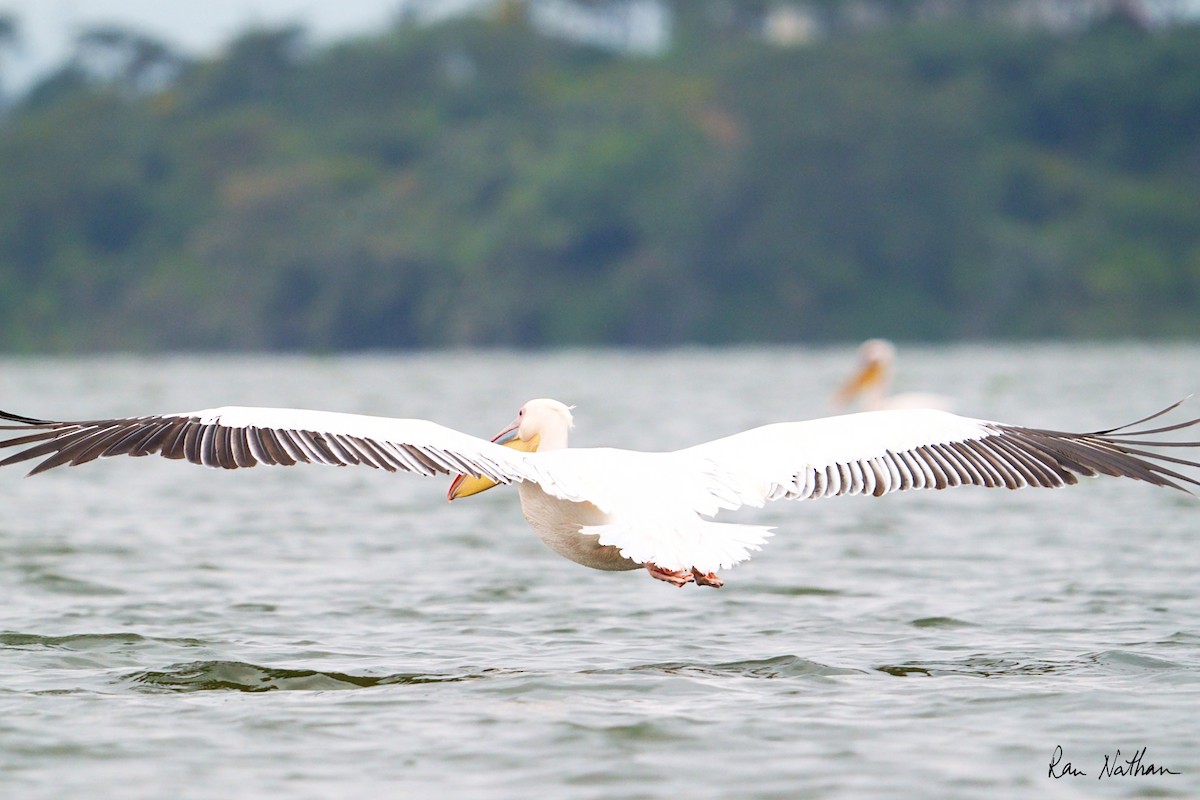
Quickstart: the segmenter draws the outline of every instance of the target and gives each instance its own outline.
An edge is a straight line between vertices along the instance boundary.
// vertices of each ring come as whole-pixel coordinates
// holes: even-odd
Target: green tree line
[[[629,58],[541,36],[517,16],[397,28],[328,47],[312,48],[299,28],[254,30],[233,41],[220,57],[191,62],[128,30],[95,30],[81,37],[76,58],[11,105],[0,123],[0,349],[8,352],[411,348],[449,346],[813,342],[883,336],[928,340],[1054,337],[1191,337],[1200,331],[1200,31],[1187,25],[1149,32],[1114,22],[1067,35],[988,23],[919,21],[784,48],[679,17],[671,51],[656,58]]]

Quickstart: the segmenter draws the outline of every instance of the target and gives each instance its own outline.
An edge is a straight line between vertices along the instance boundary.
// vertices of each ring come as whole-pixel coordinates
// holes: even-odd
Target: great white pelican
[[[655,578],[674,584],[723,585],[716,572],[747,559],[771,535],[768,527],[714,521],[717,513],[785,498],[805,500],[842,495],[882,495],[893,491],[971,485],[994,488],[1059,487],[1077,483],[1078,476],[1117,475],[1186,491],[1200,482],[1178,470],[1200,469],[1200,463],[1144,448],[1200,448],[1200,442],[1163,439],[1161,435],[1196,425],[1200,418],[1166,426],[1140,427],[1180,404],[1125,426],[1088,433],[1069,433],[974,419],[930,409],[878,411],[767,425],[674,452],[567,447],[572,418],[570,407],[553,399],[535,399],[491,442],[428,421],[281,408],[226,407],[182,413],[84,421],[48,421],[1,412],[2,448],[17,448],[0,466],[41,458],[29,475],[116,455],[153,455],[224,469],[307,463],[378,468],[391,472],[456,475],[448,493],[451,501],[502,484],[516,484],[525,519],[554,552],[600,571],[644,568]]]
[[[894,409],[931,408],[951,411],[954,401],[943,395],[920,392],[907,392],[891,395],[896,355],[895,345],[885,339],[870,339],[860,345],[857,352],[857,363],[853,374],[842,385],[832,399],[833,408],[841,410],[856,404],[860,409],[870,411]]]

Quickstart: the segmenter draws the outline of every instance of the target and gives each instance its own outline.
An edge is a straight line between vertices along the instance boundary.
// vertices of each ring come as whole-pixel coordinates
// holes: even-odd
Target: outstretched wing
[[[775,499],[808,499],[848,494],[880,495],[899,490],[973,485],[1014,489],[1028,486],[1053,488],[1078,483],[1078,476],[1112,475],[1187,491],[1186,485],[1200,486],[1200,481],[1175,469],[1200,469],[1200,463],[1144,448],[1200,448],[1200,441],[1164,441],[1160,435],[1198,425],[1200,418],[1152,429],[1133,429],[1176,408],[1178,404],[1129,425],[1091,433],[1069,433],[971,419],[936,410],[887,410],[765,426],[681,451],[706,461],[734,498],[721,506],[756,505]]]
[[[16,425],[0,425],[0,431],[22,431],[20,435],[0,441],[0,448],[23,448],[1,461],[0,466],[43,458],[28,474],[33,475],[58,466],[75,466],[103,457],[160,455],[210,467],[243,468],[260,464],[288,466],[303,462],[341,466],[357,465],[422,474],[468,474],[506,483],[533,479],[533,472],[519,452],[425,420],[391,418],[295,409],[244,407],[226,407],[193,412],[120,419],[67,422],[41,420],[0,412],[0,419]]]

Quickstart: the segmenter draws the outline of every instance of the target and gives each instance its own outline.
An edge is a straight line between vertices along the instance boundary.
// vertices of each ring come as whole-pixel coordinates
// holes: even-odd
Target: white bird
[[[893,380],[896,349],[892,343],[883,339],[870,339],[860,345],[857,352],[858,360],[855,372],[839,389],[832,399],[832,406],[837,409],[846,409],[857,400],[860,408],[866,411],[925,408],[952,410],[953,400],[943,395],[920,392],[906,392],[894,395],[890,394]]]
[[[746,559],[771,535],[768,527],[712,521],[719,512],[779,499],[805,499],[967,485],[991,487],[1059,487],[1077,482],[1077,476],[1123,476],[1185,491],[1200,482],[1171,467],[1200,469],[1200,462],[1144,450],[1144,446],[1200,448],[1200,442],[1163,441],[1159,435],[1196,425],[1200,419],[1149,429],[1131,430],[1180,404],[1126,426],[1079,435],[972,419],[936,410],[879,411],[768,425],[678,451],[654,453],[604,448],[567,448],[572,410],[558,400],[536,399],[525,404],[513,422],[491,442],[426,421],[279,408],[227,407],[175,414],[69,422],[41,420],[0,412],[9,436],[0,446],[20,448],[0,466],[42,458],[29,474],[110,456],[155,454],[223,469],[304,463],[363,466],[428,475],[458,473],[448,493],[451,501],[502,484],[517,483],[524,516],[540,538],[560,555],[601,571],[646,568],[653,577],[681,586],[689,582],[716,587],[723,585],[716,572]]]

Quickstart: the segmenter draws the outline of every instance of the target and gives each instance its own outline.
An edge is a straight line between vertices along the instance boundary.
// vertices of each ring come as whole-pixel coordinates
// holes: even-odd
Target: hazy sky
[[[75,35],[79,30],[98,23],[116,23],[147,34],[192,55],[213,52],[234,35],[253,26],[275,26],[298,22],[304,24],[318,43],[387,26],[408,3],[419,5],[438,16],[485,4],[489,0],[0,0],[0,14],[10,13],[16,15],[23,47],[16,53],[0,52],[0,78],[8,91],[23,89],[34,77],[62,63],[68,55]],[[1200,0],[1173,0],[1192,13],[1200,13]]]
[[[390,23],[407,0],[0,0],[0,14],[15,14],[23,44],[19,52],[4,55],[0,67],[5,86],[11,90],[25,85],[32,77],[61,63],[68,55],[76,32],[96,23],[116,23],[147,34],[190,54],[211,52],[243,30],[254,25],[272,26],[296,22],[303,23],[319,42],[374,30]],[[446,12],[477,4],[480,0],[436,0],[436,8]]]

